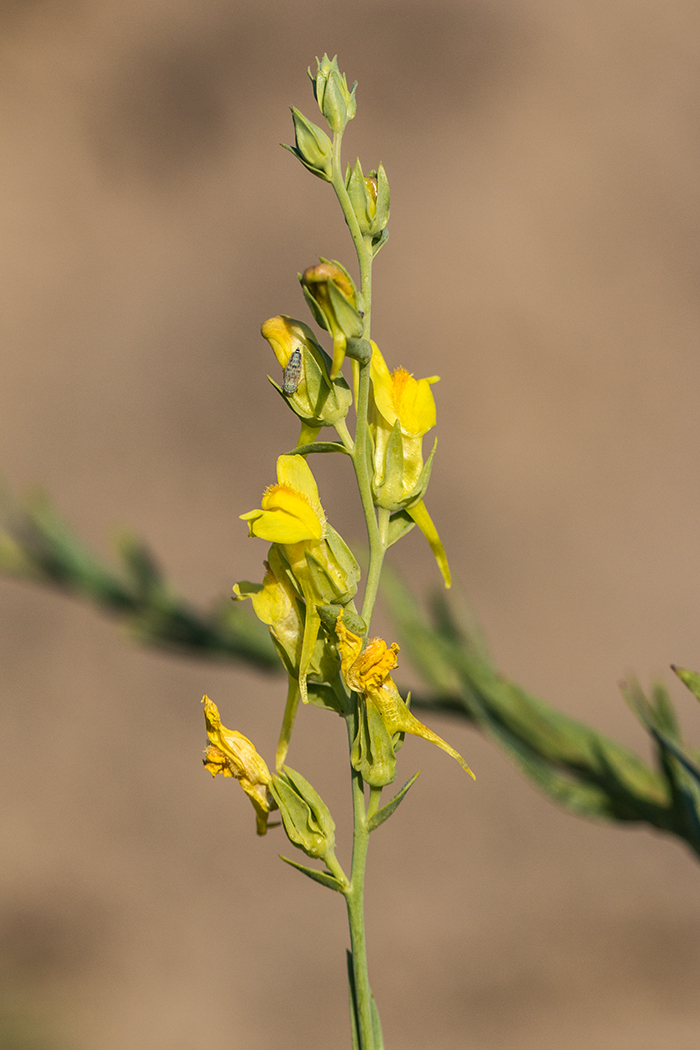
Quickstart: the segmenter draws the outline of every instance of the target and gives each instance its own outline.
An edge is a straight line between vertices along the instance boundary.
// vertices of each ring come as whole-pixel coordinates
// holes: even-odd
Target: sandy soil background
[[[4,0],[0,5],[0,332],[0,467],[15,488],[41,482],[97,549],[106,550],[114,528],[128,524],[154,545],[179,588],[200,601],[227,593],[235,579],[258,578],[265,545],[248,540],[237,515],[254,507],[297,429],[264,378],[273,362],[258,325],[275,312],[306,316],[295,274],[320,254],[351,261],[350,244],[330,192],[277,146],[292,136],[288,104],[315,113],[305,67],[326,49],[358,84],[358,117],[346,136],[348,157],[386,165],[392,188],[391,241],[376,261],[375,335],[388,358],[422,375],[438,373],[439,450],[428,500],[459,580],[481,617],[501,667],[527,687],[643,751],[646,743],[618,694],[617,680],[634,669],[646,685],[672,662],[700,669],[700,502],[698,228],[700,13],[691,0],[505,0],[359,3],[195,0]],[[1,748],[0,1015],[11,1050],[176,1050],[347,1047],[343,904],[277,862],[280,834],[256,841],[251,809],[238,790],[202,771],[202,692],[272,756],[283,688],[249,673],[136,650],[95,613],[57,595],[5,580],[0,581]],[[536,794],[498,753],[466,728],[432,719],[474,765],[475,785],[442,753],[415,739],[401,753],[404,771],[424,770],[418,788],[373,844],[368,889],[372,980],[392,1050],[696,1050],[700,1029],[700,870],[683,846],[647,831],[598,827],[565,815]],[[347,811],[341,726],[323,711],[304,710],[292,757],[339,813]],[[317,470],[329,519],[349,537],[362,535],[343,464],[322,462]],[[439,584],[428,548],[412,533],[395,555],[423,590]],[[700,717],[687,693],[672,685],[690,734],[700,741]]]

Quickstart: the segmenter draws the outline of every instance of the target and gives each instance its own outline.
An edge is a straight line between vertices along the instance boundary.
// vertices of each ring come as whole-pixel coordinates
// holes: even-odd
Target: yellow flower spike
[[[218,708],[205,694],[203,700],[207,733],[210,743],[205,752],[204,765],[215,777],[218,773],[237,779],[250,799],[256,812],[257,833],[262,836],[266,833],[269,812],[277,807],[268,787],[271,780],[271,775],[266,764],[249,739],[236,731],[229,730],[222,725]]]
[[[285,545],[298,543],[307,540],[320,541],[325,535],[325,515],[319,500],[316,482],[303,456],[279,456],[277,463],[278,483],[267,488],[263,495],[260,509],[239,516],[249,523],[249,535]]]
[[[390,673],[397,665],[398,645],[394,642],[390,647],[381,639],[372,639],[364,649],[361,638],[351,632],[344,626],[342,612],[336,624],[342,671],[348,686],[363,695],[366,701],[374,705],[390,735],[401,732],[419,736],[438,746],[456,760],[475,779],[474,774],[460,754],[445,741],[422,723],[412,714],[401,697]]]

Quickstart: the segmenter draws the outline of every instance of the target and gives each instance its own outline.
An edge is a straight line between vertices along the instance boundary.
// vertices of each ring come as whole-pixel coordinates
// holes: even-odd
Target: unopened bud
[[[343,131],[349,120],[353,119],[356,113],[355,93],[358,81],[348,90],[346,75],[339,72],[336,55],[331,61],[325,53],[321,61],[317,60],[317,71],[315,76],[308,70],[309,77],[312,81],[317,102],[332,131],[338,133]]]
[[[332,181],[332,144],[329,138],[322,129],[310,121],[295,107],[291,107],[295,133],[295,146],[282,145],[299,159],[309,171],[326,181]]]

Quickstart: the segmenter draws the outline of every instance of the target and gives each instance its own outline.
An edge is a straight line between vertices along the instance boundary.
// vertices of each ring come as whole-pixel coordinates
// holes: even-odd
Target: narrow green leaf
[[[373,994],[371,992],[370,1005],[373,1035],[374,1039],[374,1050],[384,1050],[384,1042],[380,1019]]]
[[[405,510],[401,510],[391,515],[389,523],[387,549],[409,532],[415,526],[415,522]]]
[[[346,949],[346,957],[348,977],[349,995],[351,1022],[352,1050],[360,1050],[359,1031],[354,975],[353,960],[352,952]]]
[[[331,889],[343,893],[343,888],[340,882],[333,876],[329,873],[308,867],[282,855],[279,855],[283,861],[306,875],[313,880]]]
[[[681,668],[671,665],[673,671],[694,695],[700,701],[700,673]]]
[[[370,832],[377,828],[392,815],[415,782],[420,774],[419,770],[401,789],[389,802],[378,810],[371,818],[369,822],[369,828]]]
[[[312,453],[334,453],[339,452],[350,456],[350,452],[341,443],[330,441],[328,442],[314,442],[298,446],[286,454],[289,455],[300,455],[305,456]]]

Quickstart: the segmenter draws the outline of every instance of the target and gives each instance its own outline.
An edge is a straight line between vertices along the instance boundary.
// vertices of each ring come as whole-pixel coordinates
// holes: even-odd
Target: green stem
[[[369,817],[378,807],[380,791],[370,789],[369,810],[365,804],[364,782],[360,774],[352,769],[353,818],[354,822],[352,865],[350,883],[345,892],[351,941],[355,1004],[360,1050],[377,1050],[372,1022],[373,1008],[368,972],[364,920],[364,883],[369,837]],[[369,548],[369,564],[362,609],[362,616],[368,631],[376,598],[384,555],[387,544],[388,515],[381,510],[378,521],[372,494],[373,468],[369,420],[370,364],[360,364],[356,407],[357,421],[354,445],[351,454],[365,517]],[[360,307],[363,312],[363,339],[370,340],[372,254],[362,234],[342,177],[340,149],[342,137],[340,133],[333,136],[332,183],[352,236],[357,256],[360,275]],[[354,694],[351,711],[346,718],[350,750],[355,738],[359,722],[357,704],[363,701]],[[342,441],[349,447],[344,434],[339,430]]]
[[[351,944],[356,1013],[360,1046],[360,1050],[374,1050],[374,1036],[372,1023],[371,992],[369,981],[364,920],[364,881],[369,838],[369,827],[365,808],[364,783],[360,773],[352,769],[352,791],[354,824],[352,862],[350,884],[345,893]],[[353,716],[347,719],[350,748],[354,738],[354,731],[358,721],[356,708]]]

